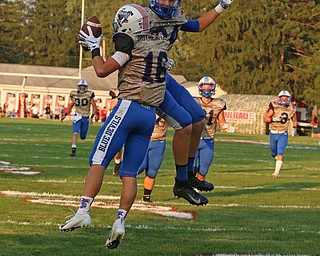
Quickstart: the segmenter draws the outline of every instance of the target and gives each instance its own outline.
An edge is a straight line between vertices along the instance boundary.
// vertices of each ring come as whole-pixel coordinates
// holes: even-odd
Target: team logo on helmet
[[[170,5],[160,4],[158,0],[150,0],[150,4],[149,5],[150,9],[154,12],[159,16],[164,19],[169,19],[173,17],[176,13],[180,5],[181,0],[176,0],[173,5]]]
[[[214,80],[210,77],[206,76],[199,81],[198,86],[199,93],[202,97],[203,96],[207,98],[210,98],[213,93],[214,95],[216,88],[216,84]],[[204,86],[205,85],[209,85],[212,87],[207,88],[203,88]]]
[[[113,23],[114,31],[115,33],[119,32],[128,33],[138,33],[142,31],[150,29],[149,28],[149,22],[148,15],[145,9],[142,7],[138,5],[134,4],[129,4],[120,8],[117,12],[114,19]]]
[[[279,104],[283,105],[284,106],[289,106],[291,102],[291,97],[290,93],[286,90],[282,90],[278,95],[278,100]],[[283,96],[284,96],[288,97],[288,101],[281,101],[281,99],[279,99]]]
[[[78,92],[86,92],[88,89],[88,85],[87,81],[82,79],[82,80],[79,81],[77,86],[78,88]]]

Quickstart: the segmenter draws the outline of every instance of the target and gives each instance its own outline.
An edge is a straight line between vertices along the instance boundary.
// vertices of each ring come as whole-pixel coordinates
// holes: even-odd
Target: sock
[[[151,178],[147,176],[146,176],[144,180],[144,188],[148,190],[152,191],[155,183],[155,178]]]
[[[283,161],[277,160],[276,162],[275,173],[274,171],[275,176],[278,176],[283,163]]]
[[[188,179],[187,165],[177,165],[176,163],[176,179],[179,181],[187,181]]]
[[[85,214],[89,212],[90,208],[91,205],[94,199],[94,198],[86,196],[82,196],[80,201],[80,205],[78,211],[77,209],[77,214]]]
[[[72,148],[76,148],[77,147],[76,144],[72,144]]]
[[[114,159],[115,164],[120,164],[121,163],[121,159]]]
[[[122,209],[118,209],[118,211],[116,219],[120,219],[121,218],[124,222],[126,220],[128,213],[126,210]]]
[[[188,160],[187,168],[188,172],[189,172],[193,171],[194,167],[194,163],[195,157],[189,157]]]
[[[151,190],[144,188],[144,196],[150,196],[152,191],[153,190]]]
[[[198,172],[197,177],[200,181],[205,181],[205,176],[204,176],[199,173]]]

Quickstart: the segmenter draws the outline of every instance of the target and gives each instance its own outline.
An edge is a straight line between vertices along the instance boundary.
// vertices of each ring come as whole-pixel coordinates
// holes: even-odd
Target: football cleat
[[[72,148],[72,153],[71,151],[70,156],[76,156],[76,148]]]
[[[193,186],[191,187],[195,188],[200,191],[210,191],[214,189],[214,185],[211,183],[206,181],[202,181],[197,178],[193,172],[188,172],[188,178],[190,186]]]
[[[115,164],[113,171],[113,176],[118,176],[119,175],[120,163],[119,164]]]
[[[60,226],[59,225],[59,230],[62,231],[67,232],[72,231],[78,228],[81,228],[90,226],[92,222],[91,218],[89,214],[90,213],[83,214],[85,215],[74,214],[72,218],[67,221],[66,222],[66,223]]]
[[[143,195],[142,201],[143,200],[145,202],[151,202],[151,196],[149,195]]]
[[[274,179],[275,179],[279,176],[274,173],[272,175],[273,180]]]
[[[109,249],[114,249],[118,247],[125,234],[124,220],[121,218],[119,218],[113,223],[112,228],[110,232],[110,235],[106,242],[105,246]]]
[[[175,196],[183,198],[189,202],[190,204],[199,206],[201,205],[205,205],[208,203],[208,199],[204,196],[194,190],[187,182],[184,184],[178,184],[177,181],[173,188],[173,192]]]

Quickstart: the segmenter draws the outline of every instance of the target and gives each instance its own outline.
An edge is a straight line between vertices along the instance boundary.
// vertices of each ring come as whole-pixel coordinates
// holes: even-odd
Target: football
[[[102,28],[101,23],[98,17],[96,16],[92,16],[85,21],[81,27],[81,30],[87,34],[88,35],[89,35],[88,28],[88,26],[90,26],[94,37],[99,37],[102,33]],[[89,51],[89,49],[85,46],[81,45],[82,47],[85,51]]]

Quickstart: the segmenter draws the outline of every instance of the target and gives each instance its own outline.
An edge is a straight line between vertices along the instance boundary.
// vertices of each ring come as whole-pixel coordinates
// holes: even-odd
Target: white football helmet
[[[79,81],[77,86],[78,88],[78,92],[86,92],[88,89],[88,85],[87,81],[82,79],[82,80]],[[81,87],[85,86],[84,87],[84,88]]]
[[[150,26],[149,25],[149,21],[148,14],[144,8],[136,4],[128,4],[126,5],[121,7],[117,12],[114,19],[113,23],[114,31],[115,33],[120,32],[131,34],[138,33],[145,30],[148,30]]]
[[[198,86],[199,93],[202,97],[203,96],[207,98],[210,98],[213,93],[214,95],[216,88],[216,84],[214,80],[210,77],[209,76],[205,76],[199,81]],[[202,89],[203,85],[210,85],[213,87],[210,89]]]
[[[174,5],[167,5],[159,3],[159,0],[149,0],[149,5],[150,9],[154,12],[159,16],[164,19],[169,19],[173,17],[176,13],[180,5],[181,0],[175,0],[173,4]]]
[[[278,102],[284,106],[288,106],[289,105],[291,101],[291,97],[290,93],[286,90],[282,90],[278,95]],[[288,97],[288,101],[284,102],[281,101],[280,97],[281,97],[284,96]]]

